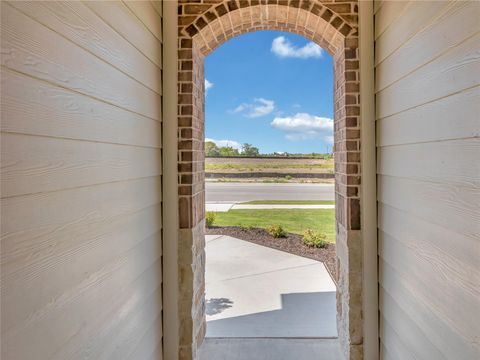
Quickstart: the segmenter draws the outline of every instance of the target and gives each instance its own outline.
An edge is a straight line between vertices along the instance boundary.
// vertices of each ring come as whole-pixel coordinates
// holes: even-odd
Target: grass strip
[[[334,205],[336,201],[332,200],[256,200],[254,201],[244,202],[240,204],[257,205]]]
[[[280,225],[288,232],[299,234],[303,234],[305,230],[310,229],[316,231],[322,232],[326,235],[329,242],[335,242],[335,209],[262,209],[258,210],[252,209],[242,209],[240,210],[231,210],[227,212],[217,212],[215,217],[214,226],[238,226],[266,228],[272,225]]]

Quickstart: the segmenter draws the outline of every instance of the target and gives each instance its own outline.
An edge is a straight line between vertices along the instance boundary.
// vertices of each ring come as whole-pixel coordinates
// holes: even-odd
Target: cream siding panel
[[[413,319],[408,316],[404,311],[388,293],[384,291],[379,291],[379,305],[382,315],[389,321],[390,325],[394,331],[399,336],[405,347],[414,359],[425,359],[448,360],[429,340],[426,334],[418,326]]]
[[[467,188],[453,185],[449,185],[418,181],[405,178],[383,176],[379,176],[378,183],[378,201],[407,212],[424,220],[452,230],[456,233],[478,238],[480,230],[479,214],[480,192],[475,188]]]
[[[405,7],[401,16],[392,15],[399,6],[385,0],[375,15],[376,29],[384,29],[376,38],[376,126],[378,193],[380,327],[381,359],[455,359],[466,360],[480,358],[480,311],[480,206],[480,166],[478,161],[480,152],[480,22],[480,3],[473,1],[448,1],[414,2]]]
[[[2,134],[1,140],[2,160],[2,176],[1,183],[3,196],[5,197],[43,192],[116,181],[129,180],[141,177],[157,176],[161,174],[161,150],[155,148],[137,147],[86,141],[60,139],[47,137],[36,137],[20,134]]]
[[[442,264],[449,267],[457,278],[460,283],[464,283],[471,287],[480,279],[480,270],[478,267],[478,252],[480,249],[480,244],[477,238],[462,235],[455,232],[440,225],[433,224],[409,213],[382,203],[379,203],[379,210],[378,229],[405,243],[409,247],[416,247],[420,252],[434,254],[439,260],[442,259]]]
[[[100,319],[107,323],[116,317],[115,313],[111,313],[111,309],[119,310],[125,303],[117,303],[118,296],[125,287],[133,287],[132,283],[157,260],[160,249],[158,237],[153,237],[144,241],[138,246],[112,262],[104,265],[100,270],[93,273],[83,281],[72,288],[66,290],[62,296],[37,312],[33,313],[28,322],[20,323],[3,336],[4,348],[1,349],[8,354],[15,354],[17,359],[51,359],[59,350],[68,351],[70,342],[76,333],[82,339],[84,331],[89,332],[98,331],[103,324],[99,323]],[[116,333],[107,343],[103,344],[103,348],[107,347],[109,343],[117,344]],[[142,312],[146,309],[129,309],[133,313]],[[151,286],[158,286],[158,283],[152,282]],[[122,331],[119,327],[116,332]],[[29,339],[28,345],[24,342]],[[136,296],[143,294],[130,294]],[[77,345],[83,346],[83,342]]]
[[[159,286],[153,294],[141,305],[143,311],[135,313],[129,320],[127,326],[123,326],[115,335],[116,340],[116,344],[110,342],[107,346],[102,349],[102,355],[105,354],[105,357],[113,359],[121,358],[123,357],[127,359],[130,358],[130,354],[135,350],[138,345],[143,339],[145,337],[145,333],[152,325],[157,326],[161,326],[161,321],[162,297],[161,286]],[[147,351],[152,348],[152,344],[147,344],[148,346],[144,351]]]
[[[151,0],[150,2],[151,4],[160,16],[161,18],[163,14],[162,2],[157,0]]]
[[[434,22],[420,32],[377,66],[376,75],[376,87],[377,91],[384,89],[384,88],[413,71],[420,66],[424,65],[441,55],[447,52],[461,42],[478,32],[478,20],[480,17],[480,12],[478,8],[473,2],[459,1],[446,8],[446,11]],[[458,22],[462,22],[463,26],[457,26]],[[428,42],[428,46],[421,45]]]
[[[157,234],[162,229],[158,228],[157,220],[160,215],[159,204],[132,214],[123,214],[107,220],[99,221],[84,221],[63,226],[54,233],[49,232],[35,237],[18,234],[9,237],[10,243],[22,241],[22,247],[16,247],[6,250],[5,257],[12,256],[16,262],[26,262],[34,253],[36,258],[23,268],[11,269],[6,265],[6,273],[2,277],[2,283],[11,290],[3,296],[5,301],[10,304],[8,313],[4,315],[3,323],[4,329],[15,328],[14,324],[20,321],[28,321],[29,314],[34,313],[36,308],[40,306],[47,307],[49,302],[62,296],[65,288],[69,287],[72,282],[79,283],[106,264],[113,261],[127,251],[138,245],[144,239]],[[30,289],[34,288],[36,283],[43,283],[41,292],[37,292],[35,296],[31,296]],[[14,287],[17,283],[26,284],[22,287]],[[25,299],[22,301],[14,301],[17,299]],[[54,282],[48,281],[55,278]]]
[[[1,236],[0,273],[2,286],[1,359],[161,359],[163,350],[162,291],[162,75],[161,71],[162,33],[161,2],[138,4],[140,9],[149,8],[152,13],[130,10],[123,2],[110,2],[97,5],[108,10],[108,19],[116,19],[114,27],[94,10],[95,2],[2,2],[1,44],[2,48],[1,101]],[[135,30],[125,36],[124,29]]]
[[[478,115],[480,112],[480,88],[479,86],[460,92],[382,119],[377,119],[376,136],[377,146],[384,147],[382,146],[409,144],[455,139],[470,138],[478,138],[480,134]]]
[[[161,98],[158,94],[76,45],[67,40],[62,36],[38,23],[12,7],[4,3],[2,10],[2,65],[10,69],[81,93],[145,116],[158,120],[161,115]]]
[[[25,234],[30,230],[33,234],[43,234],[36,231],[56,232],[58,227],[62,227],[69,223],[74,223],[77,219],[88,218],[92,220],[106,218],[111,218],[126,213],[133,213],[161,202],[161,194],[155,191],[161,184],[160,176],[111,183],[99,184],[91,186],[25,196],[19,196],[2,199],[1,208],[3,214],[2,218],[1,237],[10,236],[16,233]],[[61,207],[66,198],[71,202],[68,207]],[[7,250],[2,247],[2,258]],[[15,242],[10,245],[15,246]]]
[[[470,187],[480,187],[480,162],[477,160],[480,153],[480,142],[478,138],[454,140],[416,144],[390,146],[379,148],[377,155],[377,170],[378,174],[412,179]]]
[[[453,48],[448,52],[412,73],[377,93],[376,100],[376,105],[377,117],[382,118],[450,95],[478,85],[480,73],[480,53],[478,50],[480,47],[480,33]]]
[[[84,4],[80,2],[10,2],[11,5],[55,32],[61,34],[72,42],[128,75],[133,79],[148,87],[157,93],[161,95],[161,79],[159,75],[158,66],[153,63],[133,46],[124,39]],[[156,20],[161,27],[161,19],[157,15]]]
[[[162,66],[162,54],[160,42],[145,26],[125,4],[119,1],[88,1],[85,4],[125,39],[129,42],[154,63],[160,67]]]
[[[388,360],[414,360],[414,357],[401,341],[391,341],[394,339],[398,339],[398,336],[388,323],[388,322],[385,318],[381,318],[380,325],[380,334],[383,334],[381,345],[381,359]]]
[[[152,349],[151,344],[154,344],[159,341],[162,337],[162,331],[161,314],[158,314],[158,317],[151,322],[151,326],[144,335],[140,342],[130,353],[129,359],[133,360],[140,359],[148,359],[154,356],[158,360],[162,360],[162,353],[156,349]]]
[[[154,299],[158,299],[158,280],[161,275],[161,262],[157,261],[136,278],[134,282],[126,283],[127,287],[122,288],[117,298],[113,299],[111,305],[106,311],[105,315],[98,319],[92,322],[89,328],[90,333],[85,332],[83,336],[75,338],[73,343],[70,347],[62,349],[55,359],[82,359],[92,357],[92,353],[99,359],[116,359],[111,356],[112,351],[111,346],[118,343],[117,335],[120,330],[130,327],[133,318],[137,316],[138,311],[149,314],[150,309],[146,309],[145,304],[152,298],[152,294],[156,294]],[[125,353],[124,356],[116,357],[122,359],[127,358]],[[149,344],[150,349],[156,344]],[[116,316],[121,313],[124,316]],[[100,329],[94,328],[99,325]],[[162,305],[157,301],[158,306]],[[107,321],[104,319],[112,319]]]
[[[389,6],[384,7],[380,7],[377,13],[377,17],[378,21],[375,21],[375,38],[377,38],[387,29],[389,25],[402,15],[403,11],[407,9],[411,5],[411,1],[395,1]]]
[[[161,147],[162,137],[162,122],[127,111],[120,108],[50,83],[5,69],[2,74],[1,84],[2,98],[1,114],[2,120],[0,125],[3,132],[37,135],[68,139],[87,140],[96,142],[157,148]]]
[[[147,1],[123,1],[126,5],[137,17],[154,36],[160,41],[162,41],[162,31],[161,18],[153,6],[151,2]]]
[[[421,324],[419,316],[413,316],[419,327],[426,328],[425,332],[438,347],[442,347],[444,334],[448,334],[450,342],[443,350],[451,348],[454,340],[457,344],[454,350],[458,350],[467,344],[473,344],[478,321],[478,316],[473,315],[480,305],[479,295],[474,283],[479,277],[466,279],[453,268],[454,262],[448,264],[448,257],[444,256],[437,257],[438,252],[432,251],[419,247],[414,243],[397,239],[384,232],[379,232],[379,248],[383,259],[391,268],[396,276],[405,281],[404,287],[410,291],[399,290],[397,295],[391,294],[398,302],[405,302],[409,304],[405,308],[407,312],[414,310],[418,307],[422,307],[422,312],[428,320]],[[391,287],[397,289],[402,284],[393,278],[390,283],[381,285],[385,288]],[[459,310],[456,305],[458,301],[457,293],[462,293],[462,306]],[[442,328],[442,334],[438,334],[434,329],[440,329],[439,324],[445,324]],[[386,273],[385,266],[381,270]],[[470,356],[474,353],[470,351]]]
[[[374,14],[376,14],[381,8],[385,1],[386,0],[377,0],[379,1],[374,1]]]
[[[432,0],[430,1],[411,1],[411,4],[401,16],[394,19],[397,21],[392,21],[387,30],[383,32],[380,36],[375,35],[376,40],[375,47],[375,64],[377,65],[393,54],[397,49],[401,48],[402,44],[415,36],[434,21],[446,10],[448,6],[452,6],[454,2],[446,1],[440,1]],[[407,2],[403,0],[395,1],[387,0],[382,9],[393,6],[398,2]],[[381,21],[379,12],[375,16],[375,23]]]

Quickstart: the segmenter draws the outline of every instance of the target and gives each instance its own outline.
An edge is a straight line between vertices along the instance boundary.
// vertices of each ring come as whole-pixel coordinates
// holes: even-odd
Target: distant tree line
[[[242,150],[241,152],[236,148],[230,146],[218,147],[215,143],[211,141],[207,141],[205,144],[205,154],[207,157],[222,156],[260,156],[259,149],[251,145],[252,144],[244,143],[242,146]]]
[[[259,149],[251,144],[245,143],[242,146],[241,152],[236,148],[229,146],[217,146],[214,142],[210,141],[205,141],[205,153],[206,157],[211,157],[222,156],[226,157],[230,156],[235,157],[239,156],[254,157],[311,157],[318,158],[329,159],[333,157],[333,153],[297,153],[279,152],[264,154],[260,154]]]

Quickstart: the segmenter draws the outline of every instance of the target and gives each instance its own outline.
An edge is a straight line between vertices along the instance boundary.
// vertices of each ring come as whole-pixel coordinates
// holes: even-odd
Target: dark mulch
[[[336,279],[336,263],[335,244],[330,244],[323,248],[319,248],[309,247],[304,244],[301,236],[297,234],[289,233],[286,238],[274,238],[264,229],[259,228],[249,229],[243,229],[239,227],[220,227],[214,226],[206,229],[206,235],[225,235],[230,236],[261,245],[269,247],[290,253],[320,261],[324,263],[334,279]]]

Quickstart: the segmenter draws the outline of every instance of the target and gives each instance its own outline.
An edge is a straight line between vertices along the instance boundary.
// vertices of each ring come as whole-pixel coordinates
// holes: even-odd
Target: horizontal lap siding
[[[2,2],[1,115],[1,283],[2,290],[1,357],[7,359],[159,359],[162,355],[162,119],[162,33],[161,2],[120,2]]]
[[[479,358],[480,284],[480,147],[480,22],[480,3],[472,1],[391,2],[385,1],[375,5],[376,52],[375,58],[378,200],[378,207],[381,358],[386,359],[453,359],[466,360]]]

